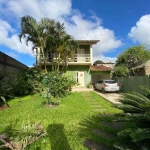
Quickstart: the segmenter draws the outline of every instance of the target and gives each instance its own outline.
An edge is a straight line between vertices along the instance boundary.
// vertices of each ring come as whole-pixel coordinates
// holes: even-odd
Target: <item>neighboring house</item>
[[[114,66],[114,63],[108,62],[110,63],[100,63],[95,66],[96,65],[94,65],[90,67],[91,73],[91,79],[93,83],[95,83],[100,80],[103,79],[111,79],[111,72]]]
[[[99,66],[103,66],[107,67],[114,68],[114,65],[116,64],[109,62],[107,63],[100,63],[96,65]]]
[[[87,86],[91,81],[91,76],[90,67],[93,63],[93,52],[92,45],[100,41],[98,40],[76,40],[77,44],[78,43],[79,48],[80,49],[76,50],[74,58],[69,60],[68,63],[68,69],[66,73],[67,75],[71,75],[79,84],[76,86]],[[55,59],[51,57],[52,58],[47,57],[46,63],[48,71],[51,71],[52,69],[52,63],[51,59]],[[43,66],[44,64],[42,60],[41,59],[41,55],[39,54],[37,54],[37,66]]]
[[[142,64],[132,68],[134,70],[135,76],[139,76],[150,75],[150,60],[148,60],[148,61]]]

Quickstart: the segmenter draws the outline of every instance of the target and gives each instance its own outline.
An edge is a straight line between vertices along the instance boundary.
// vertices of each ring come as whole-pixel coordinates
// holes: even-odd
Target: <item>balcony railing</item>
[[[91,61],[90,54],[75,54],[74,58],[68,58],[68,63],[88,63],[89,62],[90,64]],[[45,55],[45,61],[46,63],[50,63],[54,61],[55,60],[56,60],[55,56],[53,59],[50,55]],[[37,55],[37,59],[38,63],[43,63],[44,61],[43,57],[41,56],[43,55]]]

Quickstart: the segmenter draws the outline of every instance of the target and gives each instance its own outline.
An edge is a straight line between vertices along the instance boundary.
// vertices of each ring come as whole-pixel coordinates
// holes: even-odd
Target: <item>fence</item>
[[[143,93],[145,92],[141,89],[141,85],[142,86],[150,87],[150,76],[146,75],[147,76],[139,76],[123,77],[113,77],[113,79],[117,81],[120,85],[121,88],[120,91],[125,92],[129,92],[134,91],[139,93]]]

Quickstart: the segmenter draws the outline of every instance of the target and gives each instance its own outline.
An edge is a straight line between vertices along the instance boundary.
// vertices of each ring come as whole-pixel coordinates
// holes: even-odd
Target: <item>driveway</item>
[[[118,102],[118,100],[121,96],[121,94],[117,93],[107,93],[103,94],[102,92],[95,90],[94,91],[94,92],[107,100],[115,104],[120,104],[120,102]]]
[[[104,98],[109,101],[115,104],[119,104],[121,103],[117,101],[119,97],[120,99],[121,95],[122,94],[116,93],[107,93],[103,94],[102,92],[97,90],[93,90],[93,87],[92,89],[80,87],[76,88],[73,88],[72,91],[74,92],[78,92],[85,91],[83,92],[88,91],[92,91]]]

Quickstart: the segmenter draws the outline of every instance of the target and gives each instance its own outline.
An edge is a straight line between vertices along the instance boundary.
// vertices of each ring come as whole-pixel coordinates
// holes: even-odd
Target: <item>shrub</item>
[[[40,92],[42,88],[42,83],[41,85],[42,78],[44,74],[44,73],[41,69],[34,67],[33,68],[25,69],[26,70],[21,70],[18,74],[16,79],[13,84],[13,86],[14,92],[16,96],[23,95],[34,94]]]
[[[6,71],[1,71],[0,74],[0,105],[7,104],[6,101],[7,100],[15,96],[19,96],[31,94],[40,93],[42,89],[42,84],[41,82],[44,74],[43,70],[42,70],[38,68],[35,67],[27,69],[23,70],[20,70],[16,76],[14,76],[10,75],[10,73]]]
[[[6,101],[7,100],[13,97],[12,88],[11,81],[10,83],[9,73],[8,72],[4,70],[5,71],[0,71],[0,105],[1,105],[5,104],[8,105]]]
[[[129,70],[126,66],[120,65],[122,66],[118,66],[114,67],[114,69],[112,75],[115,76],[128,76],[130,72]]]
[[[42,83],[43,83],[43,89],[42,96],[48,98],[59,98],[63,97],[67,95],[68,91],[70,91],[71,87],[76,84],[76,81],[70,76],[65,76],[59,72],[52,72],[48,74],[46,75],[48,76],[44,76]]]

